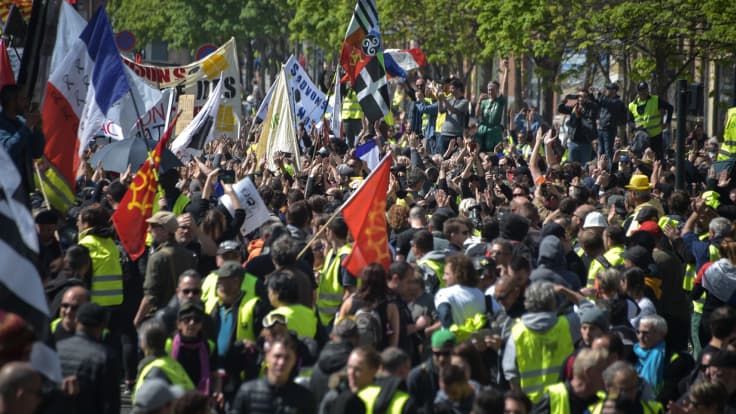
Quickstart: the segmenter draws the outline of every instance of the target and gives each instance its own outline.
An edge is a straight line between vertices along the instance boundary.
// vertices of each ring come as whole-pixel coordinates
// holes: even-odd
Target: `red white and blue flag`
[[[111,26],[104,7],[100,7],[77,39],[61,63],[51,75],[48,82],[42,113],[46,142],[45,155],[73,187],[82,154],[90,141],[106,119],[117,120],[107,115],[121,111],[117,107],[123,98],[130,93],[131,85],[115,43]]]

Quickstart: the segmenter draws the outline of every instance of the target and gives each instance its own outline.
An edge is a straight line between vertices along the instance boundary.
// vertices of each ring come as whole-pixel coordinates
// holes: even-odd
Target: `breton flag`
[[[0,266],[3,270],[0,274],[0,309],[20,315],[32,327],[38,341],[33,344],[31,355],[31,364],[48,378],[61,383],[61,369],[56,352],[42,341],[50,338],[49,312],[37,264],[39,260],[39,244],[32,215],[22,200],[21,178],[12,160],[6,151],[0,146],[0,229]]]
[[[342,46],[340,62],[353,88],[358,93],[358,100],[365,115],[369,121],[376,121],[390,112],[390,100],[377,12],[374,0],[358,0]]]
[[[391,157],[388,153],[377,167],[366,179],[361,186],[346,202],[342,210],[342,214],[354,240],[351,254],[345,257],[342,264],[351,274],[357,275],[367,265],[373,263],[381,264],[387,272],[391,262],[387,231],[386,208],[391,162]]]
[[[364,144],[357,146],[355,152],[357,157],[362,160],[365,161],[370,171],[373,171],[378,165],[380,160],[380,156],[378,147],[374,139],[369,139]]]
[[[52,165],[58,168],[65,179],[73,186],[82,154],[89,142],[108,117],[108,113],[119,113],[120,109],[115,108],[125,96],[130,94],[131,85],[113,37],[113,33],[104,7],[100,7],[77,39],[61,63],[51,75],[48,82],[42,113],[46,142],[45,155]],[[119,119],[109,118],[117,123]]]
[[[166,131],[135,176],[132,182],[112,217],[113,224],[124,249],[133,260],[137,260],[145,251],[145,243],[147,232],[147,225],[146,220],[152,216],[154,202],[158,188],[158,178],[157,174],[160,164],[162,151],[166,147],[179,115],[177,114],[171,122]]]
[[[268,169],[276,170],[274,159],[277,152],[290,153],[298,159],[299,150],[294,120],[294,109],[293,98],[290,94],[285,71],[283,66],[274,85],[274,90],[266,118],[263,123],[261,134],[255,149],[256,159],[260,160],[265,157],[268,163]],[[298,173],[300,165],[297,161],[293,166]]]
[[[214,131],[213,126],[218,117],[223,88],[222,73],[221,74],[219,80],[209,96],[203,107],[199,111],[195,117],[177,137],[172,143],[171,150],[175,155],[180,153],[187,157],[193,154],[200,154],[205,144],[211,141],[215,138],[213,134]]]

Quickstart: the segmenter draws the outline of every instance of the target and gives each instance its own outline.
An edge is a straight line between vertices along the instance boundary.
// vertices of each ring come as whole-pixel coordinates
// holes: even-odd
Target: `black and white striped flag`
[[[4,149],[0,147],[0,270],[0,309],[20,315],[32,326],[39,341],[34,343],[31,355],[31,365],[48,378],[57,382],[61,382],[61,370],[57,353],[42,341],[50,337],[49,312],[38,268],[39,243],[33,218],[22,193],[21,178],[12,159]]]

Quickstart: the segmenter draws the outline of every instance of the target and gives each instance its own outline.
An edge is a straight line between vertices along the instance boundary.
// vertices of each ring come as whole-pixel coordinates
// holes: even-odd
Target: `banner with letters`
[[[233,139],[238,137],[239,120],[241,113],[241,91],[240,72],[237,58],[235,40],[232,38],[214,52],[200,60],[184,66],[165,67],[140,64],[123,56],[123,61],[134,73],[160,89],[175,88],[178,96],[184,94],[190,94],[195,96],[195,115],[203,107],[218,81],[222,72],[223,92],[217,118],[214,125],[214,137],[226,136]],[[141,127],[145,134],[155,139],[163,132],[166,116],[166,104],[163,99],[161,103],[150,112],[142,117]],[[173,105],[172,112],[176,112],[176,105]]]
[[[324,114],[333,112],[331,106],[329,106],[327,97],[313,82],[307,73],[292,54],[284,65],[288,85],[294,101],[294,112],[296,123],[295,128],[298,129],[298,123],[303,122],[308,132],[311,130],[311,122],[314,121],[317,126],[321,126],[321,119]],[[273,85],[272,85],[262,103],[256,116],[259,120],[263,121],[266,117],[273,92]]]
[[[254,183],[249,177],[246,177],[233,185],[233,191],[238,199],[240,206],[245,210],[246,216],[245,220],[241,228],[241,234],[245,235],[257,229],[270,218],[270,211],[261,197]],[[234,218],[235,210],[231,199],[229,195],[225,194],[219,200]]]

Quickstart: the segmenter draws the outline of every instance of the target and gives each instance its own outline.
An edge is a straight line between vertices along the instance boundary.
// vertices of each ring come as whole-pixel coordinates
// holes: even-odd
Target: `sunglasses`
[[[75,311],[79,308],[79,305],[77,305],[66,303],[61,303],[61,308],[67,308],[72,310]]]
[[[189,294],[196,295],[201,295],[201,289],[182,289],[182,292],[186,295],[191,295]]]
[[[190,323],[200,323],[202,322],[202,318],[198,316],[186,316],[179,318],[179,321],[182,322],[189,324]]]
[[[262,321],[262,328],[269,328],[273,326],[278,323],[279,324],[286,325],[286,319],[284,315],[278,314],[272,313],[274,314],[269,314],[264,317]]]

